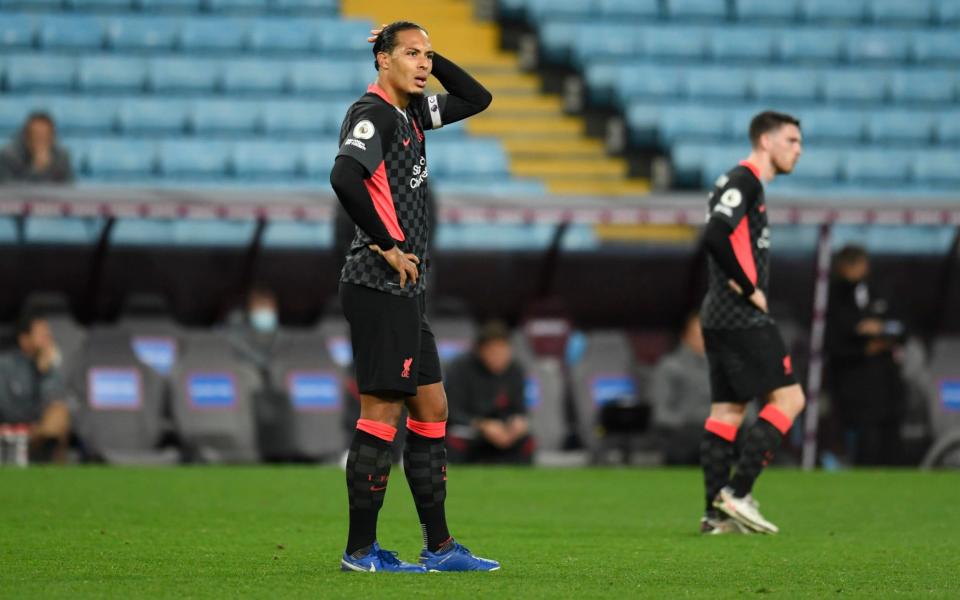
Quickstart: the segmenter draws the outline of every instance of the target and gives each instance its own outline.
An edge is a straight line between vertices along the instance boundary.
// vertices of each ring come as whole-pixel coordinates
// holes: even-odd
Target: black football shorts
[[[770,392],[796,383],[791,358],[775,325],[771,324],[760,327],[745,329],[704,329],[703,334],[709,366],[712,403],[746,403],[757,398],[763,399]]]
[[[442,381],[440,362],[434,335],[426,318],[424,293],[412,298],[404,297],[349,283],[340,283],[340,297],[344,314],[350,326],[355,371],[360,393],[398,399],[416,395],[418,386],[433,384]]]

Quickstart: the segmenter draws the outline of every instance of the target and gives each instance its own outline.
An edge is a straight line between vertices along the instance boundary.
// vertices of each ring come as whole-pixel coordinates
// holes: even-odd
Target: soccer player
[[[431,571],[492,571],[500,568],[498,562],[477,557],[451,537],[445,518],[446,472],[445,428],[448,411],[434,335],[426,318],[424,294],[428,264],[429,219],[427,194],[428,176],[424,132],[482,112],[492,101],[491,94],[467,73],[432,49],[426,30],[411,22],[396,22],[371,32],[377,79],[348,111],[340,133],[340,148],[331,175],[331,183],[341,204],[358,228],[340,276],[340,298],[350,327],[357,381],[361,395],[361,412],[349,450],[346,471],[349,506],[349,534],[340,567],[346,571],[426,572]],[[391,470],[391,447],[404,403],[408,410],[404,471],[415,502],[425,542],[417,565],[398,560],[395,553],[380,548],[376,538],[376,525]],[[449,93],[427,96],[423,93],[431,72]]]
[[[703,240],[708,254],[709,287],[700,312],[709,367],[712,405],[701,443],[701,459],[706,491],[706,513],[701,522],[701,532],[709,534],[744,532],[776,533],[778,528],[762,516],[751,493],[754,483],[772,457],[806,401],[795,378],[790,358],[767,305],[770,239],[763,184],[793,171],[802,151],[799,121],[790,115],[768,111],[755,115],[749,126],[752,154],[717,180],[709,199],[708,220]],[[757,397],[765,402],[756,423],[738,434],[748,402]],[[739,434],[740,455],[736,458],[734,446]]]

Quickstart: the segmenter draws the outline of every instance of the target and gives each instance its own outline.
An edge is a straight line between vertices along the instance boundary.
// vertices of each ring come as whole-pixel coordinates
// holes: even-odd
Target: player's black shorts
[[[704,329],[703,334],[709,366],[712,402],[746,403],[756,398],[761,398],[770,392],[796,383],[790,356],[776,326],[771,324],[762,327],[730,330],[720,329]]]
[[[340,296],[344,314],[350,325],[355,371],[360,393],[400,398],[416,395],[418,386],[432,384],[442,381],[440,363],[434,335],[426,318],[424,293],[412,298],[398,296],[354,284],[340,283]]]

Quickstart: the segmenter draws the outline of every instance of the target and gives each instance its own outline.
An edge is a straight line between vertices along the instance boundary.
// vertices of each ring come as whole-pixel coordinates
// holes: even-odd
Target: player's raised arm
[[[482,84],[453,62],[438,53],[433,53],[433,69],[432,73],[448,93],[435,96],[441,125],[455,122],[470,117],[483,111],[489,106],[492,100],[492,95]],[[434,97],[427,97],[428,108],[431,112],[431,120],[426,121],[431,123],[434,129],[438,128],[437,121],[432,119]]]

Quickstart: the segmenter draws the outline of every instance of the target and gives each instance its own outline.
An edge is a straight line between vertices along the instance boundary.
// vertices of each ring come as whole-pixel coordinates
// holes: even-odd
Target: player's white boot
[[[713,503],[714,507],[726,514],[733,519],[755,531],[762,533],[774,534],[779,532],[779,528],[761,515],[758,509],[759,505],[750,495],[743,498],[737,498],[730,487],[724,487],[718,494]]]

